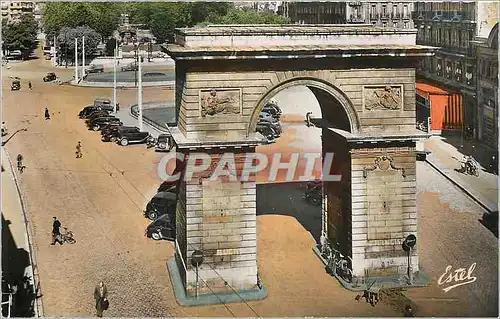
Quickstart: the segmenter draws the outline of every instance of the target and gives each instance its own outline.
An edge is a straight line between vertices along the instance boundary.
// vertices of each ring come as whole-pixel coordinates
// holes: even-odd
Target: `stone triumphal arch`
[[[263,142],[255,130],[260,110],[278,92],[294,85],[305,85],[315,94],[322,108],[323,152],[336,152],[332,172],[341,173],[341,182],[324,182],[323,237],[338,244],[338,249],[352,260],[350,267],[356,279],[363,282],[372,277],[403,276],[408,274],[408,258],[401,245],[406,236],[417,233],[415,141],[423,136],[415,129],[415,68],[420,58],[433,54],[434,48],[416,45],[416,30],[381,28],[368,25],[253,26],[215,26],[177,30],[175,43],[168,45],[166,50],[176,63],[176,103],[178,114],[178,127],[171,130],[179,151],[189,158],[201,153],[210,153],[215,161],[225,153],[234,153],[239,170],[246,153],[251,153]],[[257,269],[256,213],[255,208],[256,187],[253,181],[209,181],[209,170],[195,175],[196,179],[181,182],[176,217],[176,258],[169,265],[170,272],[176,272],[188,296],[195,293],[196,274],[191,262],[191,253],[197,249],[203,252],[204,260],[198,273],[205,281],[197,286],[200,293],[214,291],[255,290],[258,282]],[[418,272],[418,256],[415,248],[410,258],[413,274]]]

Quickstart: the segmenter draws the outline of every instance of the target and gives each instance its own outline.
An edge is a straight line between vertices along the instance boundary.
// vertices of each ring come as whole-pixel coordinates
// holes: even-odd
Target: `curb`
[[[153,128],[161,133],[161,132],[166,133],[170,133],[170,130],[166,127],[162,127],[162,126],[146,117],[143,116],[143,121],[149,125]],[[138,115],[133,112],[131,106],[130,111],[130,115],[134,118],[138,119]]]
[[[39,318],[43,317],[43,304],[42,297],[38,297],[38,295],[44,296],[43,295],[41,288],[34,246],[32,239],[33,237],[31,227],[28,226],[29,221],[27,217],[28,213],[25,204],[24,196],[23,196],[19,185],[19,181],[16,173],[13,167],[11,159],[8,152],[6,148],[2,147],[5,153],[8,160],[11,171],[14,178],[14,181],[19,198],[22,212],[25,229],[25,233],[27,237],[28,244],[30,252],[29,252],[31,267],[31,277],[33,281],[33,286],[35,297],[35,310],[35,317]]]
[[[196,297],[187,295],[174,257],[170,257],[167,262],[167,271],[170,277],[171,285],[172,283],[175,298],[178,304],[185,306],[190,306],[211,305],[242,302],[255,301],[265,299],[268,295],[267,289],[263,286],[262,289],[257,289],[241,290],[236,293],[225,292],[215,293],[216,292],[199,294],[198,298]]]
[[[429,161],[428,157],[426,157],[425,162],[427,162],[431,167],[437,171],[453,184],[457,187],[475,202],[489,213],[491,213],[495,210],[491,210],[490,207],[481,200],[474,194],[454,179],[452,178],[447,174],[440,168],[435,164],[430,161]]]
[[[68,84],[72,86],[85,87],[111,88],[115,85],[113,82],[91,82],[81,81],[76,84],[72,81]],[[157,82],[143,82],[143,87],[167,87],[174,90],[175,85],[175,81],[159,81]],[[117,82],[117,88],[136,88],[135,83],[133,82]]]

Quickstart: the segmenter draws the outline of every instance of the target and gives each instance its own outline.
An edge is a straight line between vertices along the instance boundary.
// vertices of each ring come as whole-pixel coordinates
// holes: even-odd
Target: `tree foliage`
[[[286,24],[291,23],[289,19],[279,15],[272,12],[258,12],[250,10],[244,9],[231,8],[225,15],[213,15],[209,16],[206,20],[198,24],[199,26],[211,24]]]
[[[96,2],[48,2],[45,7],[43,24],[45,33],[50,37],[58,34],[63,27],[74,28],[86,25],[98,32],[103,37],[109,37],[118,25],[120,13],[122,12],[123,4],[110,2],[106,3]]]
[[[57,37],[57,45],[64,56],[66,60],[74,58],[74,54],[75,38],[78,39],[78,48],[79,56],[81,56],[82,36],[85,36],[85,56],[92,56],[96,52],[97,46],[101,39],[100,35],[96,31],[92,29],[88,26],[79,26],[75,28],[63,27],[60,31]]]
[[[48,2],[44,14],[44,30],[48,36],[57,35],[63,27],[75,28],[86,25],[95,30],[104,38],[109,37],[118,26],[120,14],[128,13],[132,24],[142,24],[146,28],[150,29],[154,36],[161,42],[165,40],[172,40],[175,28],[190,27],[197,25],[216,24],[282,24],[289,23],[288,19],[273,13],[265,13],[236,9],[232,3],[228,2],[114,2]]]
[[[36,48],[38,44],[37,35],[38,26],[32,15],[26,14],[21,16],[20,20],[16,22],[10,23],[5,20],[2,20],[2,31],[3,49],[8,51],[19,50],[21,51],[22,57],[24,59],[28,58]]]

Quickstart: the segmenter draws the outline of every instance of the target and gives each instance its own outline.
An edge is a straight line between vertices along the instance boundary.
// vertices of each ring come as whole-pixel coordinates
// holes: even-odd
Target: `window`
[[[398,27],[398,23],[397,22],[393,22],[393,27],[396,28]]]
[[[384,28],[387,27],[387,23],[385,22],[383,22],[382,25]]]
[[[404,5],[403,10],[403,15],[405,18],[408,17],[408,6],[406,5]]]
[[[387,15],[387,7],[388,6],[384,5],[382,7],[382,13],[384,17]]]
[[[397,10],[398,12],[397,8],[398,9],[397,5],[393,5],[393,16],[396,17],[397,17]]]
[[[404,23],[404,28],[407,29],[408,27],[408,23],[406,20]]]
[[[372,22],[372,25],[375,26],[376,24],[376,22]]]

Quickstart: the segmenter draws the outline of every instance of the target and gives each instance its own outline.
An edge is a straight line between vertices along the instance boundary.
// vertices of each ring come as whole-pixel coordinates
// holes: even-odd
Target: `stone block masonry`
[[[183,229],[177,231],[177,240],[180,247],[185,248],[187,260],[185,260],[187,269],[182,275],[188,296],[195,294],[196,280],[195,268],[191,264],[191,255],[196,250],[201,250],[204,255],[204,261],[198,270],[199,275],[198,288],[198,293],[229,292],[255,288],[257,284],[256,206],[256,184],[251,178],[247,181],[232,180],[228,177],[220,177],[215,180],[210,179],[211,175],[216,168],[217,164],[224,155],[219,153],[211,153],[212,165],[206,170],[202,172],[194,172],[192,179],[182,182],[186,201],[178,204],[177,217],[177,225]],[[236,173],[240,175],[246,155],[255,149],[240,150],[235,155]],[[186,160],[191,156],[196,156],[198,152],[185,152]]]
[[[384,148],[359,148],[351,150],[352,190],[352,248],[353,272],[355,276],[376,276],[405,275],[407,270],[407,254],[402,248],[402,243],[406,236],[412,234],[416,235],[417,229],[416,200],[415,150],[414,145],[408,146]],[[414,272],[418,271],[418,260],[415,248],[411,260]]]

